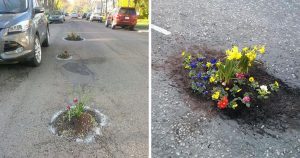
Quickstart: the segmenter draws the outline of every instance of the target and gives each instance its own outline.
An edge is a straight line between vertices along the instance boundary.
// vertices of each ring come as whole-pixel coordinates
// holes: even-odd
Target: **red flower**
[[[67,106],[67,110],[70,110],[70,107],[72,106],[68,105]]]
[[[77,98],[74,98],[73,101],[75,104],[79,101],[78,100]]]
[[[218,108],[223,109],[225,109],[227,107],[228,103],[228,101],[227,96],[225,96],[220,100],[219,101],[217,104],[218,104]]]
[[[244,79],[245,78],[245,74],[241,73],[236,73],[236,78],[240,79]]]

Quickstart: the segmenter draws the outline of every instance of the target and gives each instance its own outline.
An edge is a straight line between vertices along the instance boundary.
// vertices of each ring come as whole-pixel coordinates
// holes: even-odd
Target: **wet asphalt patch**
[[[94,75],[94,74],[86,65],[82,63],[69,62],[65,64],[62,67],[66,70],[73,73],[79,74],[85,76]]]

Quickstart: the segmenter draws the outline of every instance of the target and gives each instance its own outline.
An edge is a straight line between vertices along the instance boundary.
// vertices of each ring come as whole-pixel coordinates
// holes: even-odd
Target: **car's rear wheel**
[[[43,47],[47,47],[51,44],[49,42],[50,38],[50,35],[49,30],[47,27],[46,39],[43,41],[42,45]]]
[[[129,30],[133,31],[135,26],[131,26],[130,25]]]
[[[40,65],[42,60],[42,52],[39,38],[37,35],[34,40],[34,49],[33,51],[34,55],[32,59],[31,60],[31,64],[36,67]]]

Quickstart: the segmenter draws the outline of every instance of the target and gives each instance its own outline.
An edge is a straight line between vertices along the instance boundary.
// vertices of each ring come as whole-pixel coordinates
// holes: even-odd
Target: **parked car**
[[[49,38],[50,38],[48,21],[44,13],[44,8],[39,5],[38,1],[34,0],[10,0],[8,1],[0,1],[0,62],[5,63],[15,63],[24,61],[28,61],[34,66],[39,66],[42,61],[42,51],[41,46],[49,47]]]
[[[89,20],[91,15],[91,13],[88,13],[86,17],[86,20]]]
[[[58,22],[63,23],[65,20],[65,14],[64,16],[63,12],[59,11],[52,11],[51,13],[50,11],[49,18],[48,19],[50,23],[54,22]]]
[[[80,16],[76,13],[74,11],[71,15],[71,18],[78,18]]]
[[[121,26],[122,28],[127,27],[129,27],[130,30],[134,30],[134,28],[137,22],[137,17],[135,8],[127,7],[120,7],[113,9],[113,10],[108,16],[106,20],[105,25],[107,27],[110,25],[112,29],[115,29],[116,26]]]
[[[102,23],[103,18],[100,13],[92,13],[90,16],[90,21],[92,21],[90,22],[97,21]]]

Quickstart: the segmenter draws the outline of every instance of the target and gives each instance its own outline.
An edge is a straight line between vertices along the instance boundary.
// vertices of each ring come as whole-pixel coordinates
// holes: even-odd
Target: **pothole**
[[[68,39],[68,37],[64,37],[63,40],[68,41],[83,41],[87,39],[80,37],[80,39]]]
[[[66,36],[68,37],[63,38],[64,40],[71,41],[81,41],[86,40],[79,35],[73,32],[71,32],[71,33]]]
[[[81,142],[88,143],[94,142],[96,137],[102,135],[102,128],[106,126],[108,122],[108,119],[106,115],[102,114],[99,110],[90,108],[91,107],[84,107],[84,112],[80,118],[74,118],[70,120],[68,118],[68,114],[67,110],[62,110],[56,113],[55,113],[51,119],[49,129],[50,130],[52,134],[59,136],[68,140],[71,141]]]
[[[62,53],[57,55],[56,58],[58,60],[71,60],[72,58],[72,56],[67,52],[69,51],[65,51]]]

